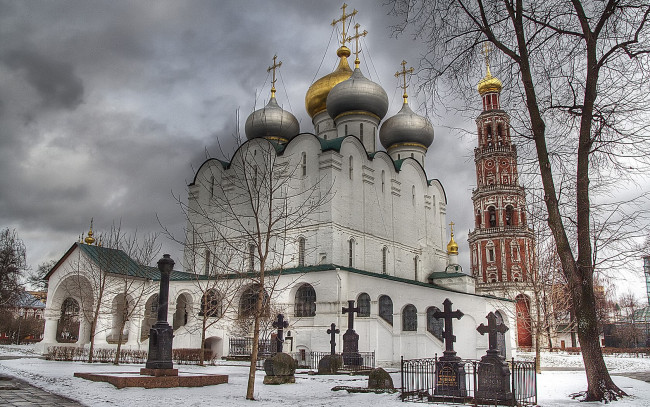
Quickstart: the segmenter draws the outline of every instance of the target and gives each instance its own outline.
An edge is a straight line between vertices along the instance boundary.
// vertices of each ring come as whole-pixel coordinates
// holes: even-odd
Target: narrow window
[[[384,192],[385,190],[385,172],[386,171],[382,170],[381,175],[381,191]]]
[[[349,158],[349,179],[352,180],[353,178],[353,158],[351,155]]]
[[[401,157],[399,153],[398,156],[398,160],[402,158]]]
[[[344,128],[345,131],[343,132],[345,133],[344,136],[347,136],[348,134],[348,125],[346,124]]]
[[[300,239],[299,237],[298,260],[298,266],[302,268],[305,264],[305,238],[301,237]]]
[[[508,205],[506,208],[505,217],[505,222],[506,226],[509,226],[513,225],[514,221],[513,216],[514,210],[512,206]]]
[[[490,262],[494,262],[495,260],[495,251],[493,246],[488,246],[487,249],[488,261]]]
[[[211,176],[210,187],[210,197],[213,198],[214,196],[215,181],[215,177],[213,176]]]
[[[355,240],[352,238],[350,238],[349,241],[349,267],[353,267],[354,265],[354,252]]]
[[[413,184],[412,189],[412,205],[415,205],[415,187]]]
[[[359,309],[359,311],[357,315],[359,317],[369,317],[370,315],[370,296],[366,293],[362,293],[358,296],[357,301],[357,305]]]
[[[256,167],[254,167],[253,182],[253,186],[256,191],[257,188],[257,184],[258,168]]]
[[[307,168],[306,158],[306,154],[304,151],[302,154],[302,161],[301,165],[302,169],[302,175],[303,177],[306,176]]]
[[[414,153],[411,153],[411,158],[414,158]]]
[[[248,265],[248,269],[250,272],[254,271],[255,265],[255,245],[253,244],[249,244],[249,254]]]
[[[209,249],[206,249],[205,251],[204,258],[205,262],[204,267],[204,274],[209,274],[210,268],[211,257],[211,253]]]
[[[362,139],[364,134],[363,129],[363,123],[361,123],[360,126],[360,135]]]
[[[383,247],[382,250],[382,272],[383,274],[387,274],[387,254],[388,250],[387,247]]]
[[[415,279],[417,282],[418,278],[418,268],[419,256],[416,255],[414,258],[414,271]]]

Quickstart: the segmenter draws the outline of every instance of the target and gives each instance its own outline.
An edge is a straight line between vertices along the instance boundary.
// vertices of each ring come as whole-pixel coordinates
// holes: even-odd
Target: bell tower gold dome
[[[321,112],[326,110],[326,102],[329,92],[338,84],[350,78],[353,72],[349,65],[348,58],[351,54],[350,49],[345,46],[341,46],[337,51],[337,55],[340,59],[338,67],[331,73],[315,81],[309,88],[306,94],[305,101],[305,106],[308,113],[312,118]]]

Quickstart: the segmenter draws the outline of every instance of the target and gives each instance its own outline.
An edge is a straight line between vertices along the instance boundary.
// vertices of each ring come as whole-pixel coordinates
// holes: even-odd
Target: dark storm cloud
[[[31,50],[26,49],[16,50],[7,51],[1,59],[8,67],[23,74],[27,82],[38,92],[44,105],[53,108],[60,108],[73,109],[81,103],[83,98],[83,84],[80,78],[75,75],[73,67],[67,63],[50,59]]]

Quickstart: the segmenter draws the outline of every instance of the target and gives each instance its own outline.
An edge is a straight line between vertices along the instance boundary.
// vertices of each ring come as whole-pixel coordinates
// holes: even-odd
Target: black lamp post
[[[146,364],[146,369],[173,369],[172,356],[172,348],[173,330],[167,321],[168,307],[169,285],[170,275],[175,263],[171,258],[169,254],[164,254],[157,264],[161,273],[160,288],[158,299],[158,308],[157,321],[150,330],[148,358]]]

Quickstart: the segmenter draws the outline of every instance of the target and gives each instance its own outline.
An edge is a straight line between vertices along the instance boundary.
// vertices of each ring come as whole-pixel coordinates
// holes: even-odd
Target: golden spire
[[[454,232],[453,230],[454,222],[450,222],[451,236],[450,240],[447,246],[447,253],[450,255],[457,255],[458,253],[458,244],[455,242],[454,237]]]
[[[342,31],[341,46],[344,47],[346,42],[350,40],[346,37],[346,31],[345,27],[346,21],[347,19],[352,17],[357,14],[357,10],[355,8],[351,14],[346,14],[347,3],[346,5],[345,2],[341,8],[343,10],[341,18],[332,21],[331,25],[334,26],[341,21],[342,25]]]
[[[399,71],[395,73],[395,77],[399,78],[399,76],[403,76],[403,86],[401,86],[404,92],[403,97],[404,102],[406,105],[408,96],[406,91],[407,87],[407,74],[412,74],[414,71],[413,66],[408,69],[405,68],[405,67],[407,63],[404,59],[401,63],[402,67],[402,71]]]
[[[359,39],[360,37],[364,37],[369,33],[365,30],[361,33],[359,33],[359,30],[360,24],[357,23],[354,27],[355,28],[355,32],[356,34],[347,38],[347,42],[351,42],[353,39],[356,40],[356,48],[354,53],[356,57],[355,62],[355,68],[359,68],[360,62],[359,58],[359,54],[361,50],[359,46]]]
[[[91,218],[91,222],[89,232],[88,230],[88,235],[84,240],[85,243],[89,245],[93,244],[95,241],[95,239],[93,237],[93,232],[92,228],[93,224],[93,218]]]
[[[479,83],[477,88],[479,93],[482,95],[489,92],[500,92],[502,88],[502,84],[499,79],[491,75],[490,68],[489,59],[490,45],[485,41],[483,51],[485,60],[486,68],[486,74],[482,80]]]
[[[267,72],[273,71],[273,75],[271,93],[271,98],[275,98],[276,87],[275,89],[276,77],[276,69],[280,67],[282,64],[282,62],[276,63],[277,55],[274,55],[273,60],[274,61],[273,65],[267,68]]]

